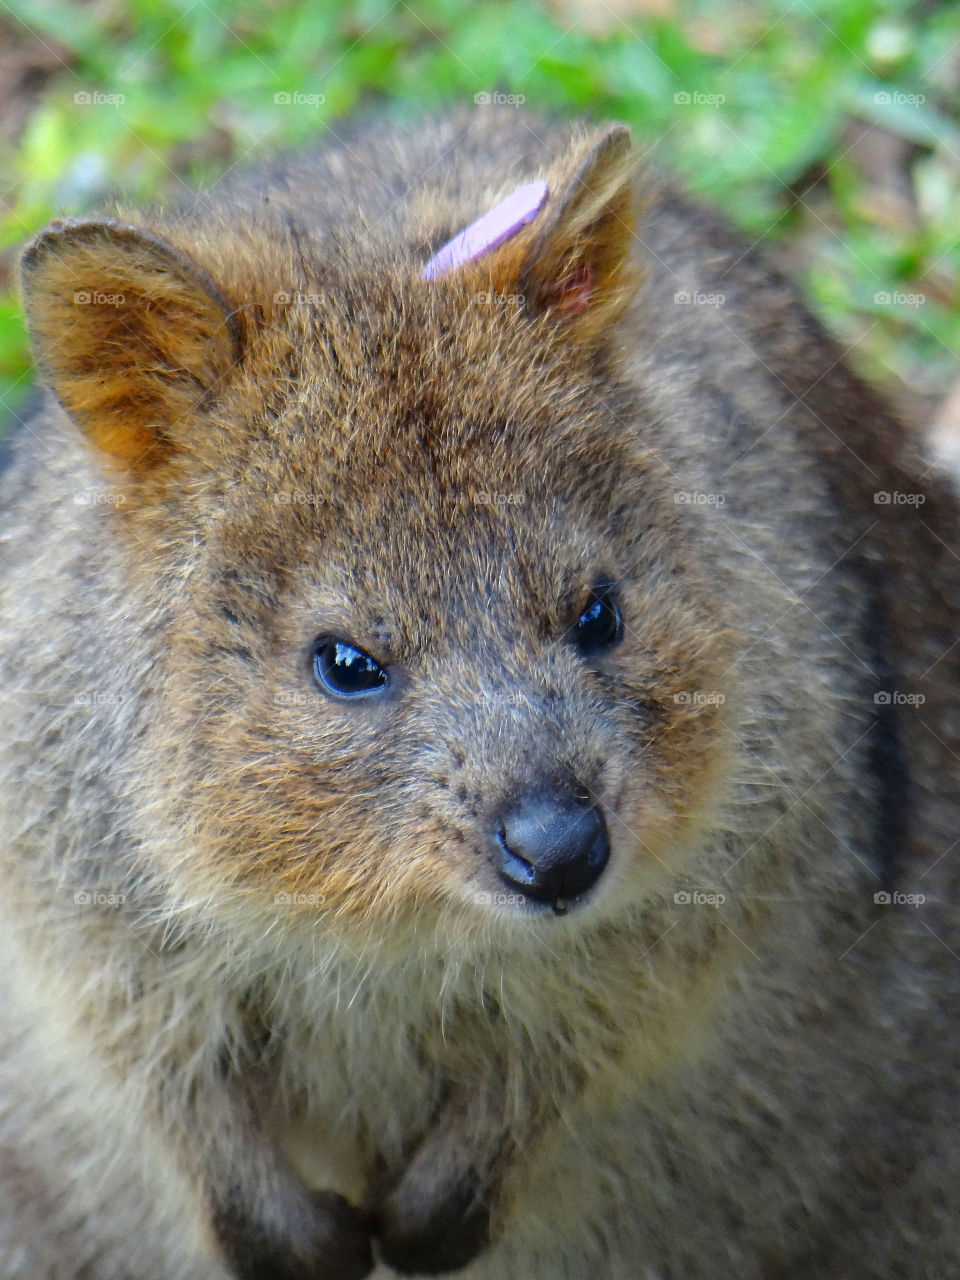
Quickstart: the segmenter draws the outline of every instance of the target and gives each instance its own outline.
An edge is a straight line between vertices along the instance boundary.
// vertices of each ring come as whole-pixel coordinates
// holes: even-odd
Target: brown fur
[[[24,434],[4,483],[2,826],[0,1114],[0,1189],[16,1211],[0,1214],[2,1280],[363,1276],[371,1266],[499,1280],[918,1277],[957,1275],[956,1038],[955,874],[958,645],[956,502],[941,478],[921,472],[902,430],[760,257],[637,165],[622,126],[591,131],[490,112],[425,124],[415,138],[375,125],[341,146],[281,159],[180,210],[53,223],[24,253],[25,310],[50,398]],[[606,814],[612,857],[596,888],[564,915],[501,904],[490,834],[504,808],[532,785],[582,789]],[[440,245],[519,183],[543,176],[552,193],[541,215],[487,258],[427,284],[419,270]],[[314,639],[343,635],[390,668],[386,693],[345,706],[319,692],[309,670]],[[626,626],[620,644],[587,660],[568,638],[598,579],[614,582]],[[876,904],[877,891],[925,894],[923,905]],[[678,291],[725,295],[718,307],[675,303]],[[876,503],[877,491],[922,495],[924,504]],[[78,291],[124,301],[75,303]]]

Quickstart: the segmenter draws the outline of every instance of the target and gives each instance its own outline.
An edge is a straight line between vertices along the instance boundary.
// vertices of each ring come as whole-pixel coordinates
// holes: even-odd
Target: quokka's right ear
[[[27,246],[21,264],[23,298],[29,332],[40,373],[65,409],[93,443],[129,472],[145,476],[181,448],[189,422],[209,405],[242,356],[243,320],[206,273],[183,252],[148,230],[109,219],[55,221]]]

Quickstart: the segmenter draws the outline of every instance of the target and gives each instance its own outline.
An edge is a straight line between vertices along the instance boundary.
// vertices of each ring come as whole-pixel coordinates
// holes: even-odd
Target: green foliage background
[[[806,288],[814,306],[872,376],[895,380],[927,403],[943,391],[960,366],[960,6],[885,0],[797,0],[793,3],[650,0],[541,4],[518,0],[385,0],[228,3],[224,0],[5,0],[0,36],[42,54],[48,66],[21,123],[0,149],[0,375],[0,408],[13,407],[30,383],[30,362],[13,285],[17,247],[52,215],[100,204],[118,188],[137,197],[161,197],[178,177],[207,180],[257,152],[313,137],[338,117],[387,99],[408,114],[494,90],[524,96],[517,110],[557,109],[623,119],[651,146],[658,163],[673,169],[755,238],[773,240]],[[863,138],[880,138],[898,158],[893,186],[864,160]],[[284,92],[324,99],[316,105],[276,102]],[[107,101],[83,102],[83,93],[107,95]]]

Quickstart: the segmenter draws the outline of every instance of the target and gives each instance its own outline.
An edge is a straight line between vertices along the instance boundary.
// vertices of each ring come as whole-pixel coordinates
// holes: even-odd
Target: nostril
[[[535,883],[537,874],[534,866],[523,858],[514,853],[507,844],[505,832],[502,827],[497,836],[500,843],[502,851],[500,870],[502,876],[518,885],[531,885]]]

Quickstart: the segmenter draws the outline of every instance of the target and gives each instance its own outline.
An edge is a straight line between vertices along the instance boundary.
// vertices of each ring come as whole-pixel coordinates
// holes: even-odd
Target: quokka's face
[[[196,764],[189,783],[207,842],[224,871],[284,910],[370,922],[397,915],[428,921],[436,911],[465,913],[478,921],[607,917],[668,872],[708,812],[711,785],[727,754],[720,699],[693,699],[690,691],[721,690],[726,651],[721,613],[698,572],[697,551],[669,478],[642,444],[642,422],[620,392],[545,355],[533,328],[506,318],[466,317],[449,300],[360,333],[355,366],[317,357],[267,440],[243,461],[244,481],[208,536],[196,583],[188,651],[172,688],[200,691],[190,717]],[[323,350],[321,313],[313,343],[300,334],[300,349]],[[379,355],[389,328],[395,341],[392,356]]]
[[[645,444],[644,411],[612,374],[634,279],[632,162],[626,129],[615,125],[583,138],[514,195],[536,202],[479,250],[450,265],[449,223],[415,225],[405,246],[386,245],[379,259],[345,232],[334,255],[321,237],[292,257],[288,221],[245,227],[231,243],[227,210],[217,239],[175,230],[177,239],[109,218],[52,224],[23,255],[24,296],[31,335],[46,379],[108,472],[125,476],[132,497],[116,520],[163,637],[151,679],[165,699],[147,724],[143,762],[154,829],[197,902],[233,887],[289,920],[291,910],[379,933],[390,917],[560,929],[611,916],[666,875],[710,817],[714,785],[728,756],[721,701],[730,655],[721,609],[701,571],[688,511],[672,504],[672,480]],[[124,300],[120,306],[75,305],[93,295]]]

